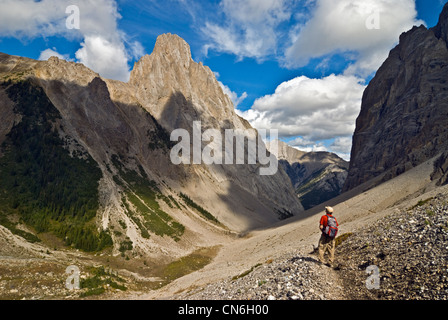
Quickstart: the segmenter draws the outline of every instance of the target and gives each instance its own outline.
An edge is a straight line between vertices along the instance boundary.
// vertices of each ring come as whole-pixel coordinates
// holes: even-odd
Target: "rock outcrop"
[[[345,292],[350,299],[409,300],[446,300],[448,296],[447,261],[444,257],[448,243],[448,218],[447,195],[445,191],[434,197],[419,201],[415,206],[402,210],[398,210],[386,217],[352,234],[345,234],[346,239],[338,248],[337,254],[343,271],[340,275],[344,283]],[[379,271],[376,289],[374,283],[374,273],[368,271],[368,266],[375,266]],[[367,287],[368,282],[371,287]]]
[[[446,111],[448,107],[448,5],[445,5],[438,24],[434,28],[428,29],[422,25],[402,34],[399,43],[392,51],[364,92],[361,111],[357,121],[353,142],[349,174],[344,189],[349,190],[384,173],[383,181],[390,179],[425,161],[447,150],[448,146],[448,115]]]

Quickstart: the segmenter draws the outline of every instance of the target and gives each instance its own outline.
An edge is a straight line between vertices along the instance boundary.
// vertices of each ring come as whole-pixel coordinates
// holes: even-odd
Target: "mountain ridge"
[[[190,253],[199,247],[220,244],[224,238],[259,227],[268,225],[288,216],[302,212],[303,208],[295,196],[285,173],[281,169],[273,176],[265,177],[258,175],[259,165],[172,165],[170,159],[169,150],[173,144],[169,134],[172,129],[183,128],[190,130],[194,120],[202,121],[204,128],[229,129],[250,129],[250,124],[235,114],[230,98],[224,94],[211,69],[191,60],[188,44],[176,35],[160,35],[152,54],[144,57],[137,63],[129,83],[105,79],[83,65],[52,57],[47,62],[0,54],[0,78],[3,85],[0,96],[5,97],[0,106],[4,120],[0,128],[0,144],[8,140],[11,129],[27,118],[17,112],[16,102],[8,98],[8,90],[17,84],[26,83],[29,88],[35,88],[57,109],[60,119],[48,121],[48,125],[54,128],[72,158],[89,155],[101,170],[102,176],[99,180],[99,209],[94,223],[100,231],[105,229],[113,240],[112,255],[120,257],[159,257],[165,262]],[[126,251],[120,251],[123,243],[132,243]],[[10,218],[17,214],[15,208],[9,208]],[[48,157],[43,159],[44,163],[52,161]],[[151,94],[143,94],[151,87]],[[210,241],[211,234],[215,240]]]
[[[341,194],[348,172],[348,163],[337,155],[330,152],[305,152],[290,146],[286,143],[281,141],[275,141],[278,146],[278,157],[280,165],[288,175],[292,183],[296,193],[305,209],[310,209],[335,197]]]

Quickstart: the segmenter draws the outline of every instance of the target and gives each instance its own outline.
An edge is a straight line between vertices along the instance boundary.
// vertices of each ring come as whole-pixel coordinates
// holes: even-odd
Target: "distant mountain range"
[[[278,144],[278,158],[281,166],[290,178],[296,193],[305,209],[309,209],[316,206],[341,194],[348,172],[349,163],[333,153],[327,152],[304,152],[292,147],[281,141],[276,141]]]

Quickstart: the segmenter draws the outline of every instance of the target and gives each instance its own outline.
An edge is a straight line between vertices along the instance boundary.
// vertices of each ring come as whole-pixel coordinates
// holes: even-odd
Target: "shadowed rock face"
[[[448,5],[445,5],[437,26],[428,30],[424,26],[416,27],[401,35],[399,45],[394,48],[365,91],[360,114],[357,120],[353,142],[349,174],[343,190],[349,190],[385,172],[385,180],[392,178],[446,150],[448,146],[448,15]]]
[[[192,133],[193,121],[201,121],[202,130],[217,129],[223,133],[227,129],[245,130],[252,128],[248,122],[237,115],[230,99],[223,91],[212,71],[201,63],[197,63],[192,60],[189,44],[176,35],[166,34],[158,37],[153,53],[144,57],[134,65],[129,84],[135,88],[135,97],[169,133],[176,129],[182,128]],[[277,219],[277,212],[283,212],[287,211],[293,214],[297,214],[304,210],[295,196],[286,174],[280,169],[277,174],[270,176],[262,176],[258,174],[259,165],[221,165],[205,166],[195,166],[195,172],[200,176],[204,176],[204,180],[211,176],[222,185],[228,184],[227,191],[232,210],[240,204],[244,207],[246,203],[246,193],[255,194],[258,201],[256,216],[252,215],[253,220],[272,222]],[[197,197],[207,203],[206,193],[198,192]],[[238,194],[245,195],[243,199],[237,199]],[[240,189],[244,192],[234,192]]]

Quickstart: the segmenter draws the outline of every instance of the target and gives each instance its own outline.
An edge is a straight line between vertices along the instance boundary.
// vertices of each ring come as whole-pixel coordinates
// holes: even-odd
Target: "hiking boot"
[[[341,270],[341,266],[339,263],[338,265],[336,265],[332,268],[336,271],[340,271]]]

